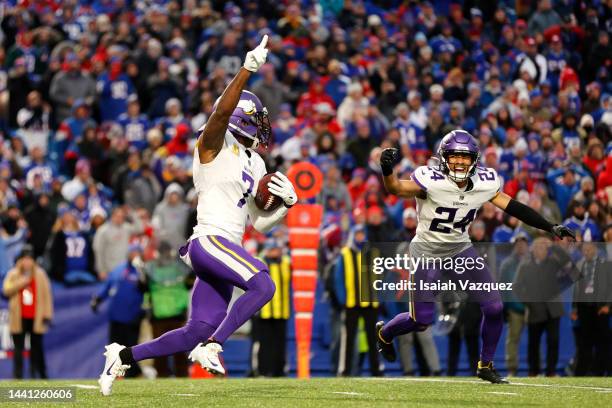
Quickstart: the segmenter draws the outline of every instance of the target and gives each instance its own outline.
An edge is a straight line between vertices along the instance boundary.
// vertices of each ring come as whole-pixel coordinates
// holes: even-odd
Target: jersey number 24
[[[460,229],[463,234],[469,225],[474,220],[476,212],[476,209],[471,209],[464,218],[454,223],[454,221],[458,209],[456,208],[439,207],[435,209],[435,213],[442,215],[446,214],[446,218],[434,218],[431,223],[429,230],[442,233],[451,233],[451,228],[441,224],[452,223],[452,229]]]

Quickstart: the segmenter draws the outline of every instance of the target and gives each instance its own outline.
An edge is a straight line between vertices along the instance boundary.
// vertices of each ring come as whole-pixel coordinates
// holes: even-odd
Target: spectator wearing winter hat
[[[105,280],[111,271],[127,259],[128,251],[127,253],[129,239],[134,234],[139,234],[142,230],[142,224],[138,217],[132,217],[131,223],[126,220],[125,210],[121,207],[116,207],[112,212],[110,219],[98,229],[94,237],[93,244],[93,248],[95,257],[96,269],[98,276],[101,280]]]
[[[65,183],[62,188],[62,195],[66,201],[71,202],[75,199],[77,195],[84,191],[91,180],[91,168],[89,162],[85,159],[81,159],[77,161],[75,168],[75,176],[69,181]]]
[[[17,134],[23,139],[25,144],[28,149],[36,145],[41,147],[46,154],[47,146],[51,130],[51,106],[42,100],[40,92],[36,91],[31,91],[27,97],[27,105],[18,111],[17,116],[17,123],[19,127]]]
[[[46,273],[35,261],[32,247],[26,246],[17,257],[14,268],[9,271],[3,283],[3,295],[9,298],[9,324],[14,346],[14,352],[13,375],[15,379],[23,379],[23,357],[25,334],[29,334],[30,342],[30,378],[46,379],[47,375],[43,342],[43,336],[46,331],[53,316],[53,298],[50,283]]]
[[[587,203],[589,203],[595,200],[595,188],[593,179],[590,176],[586,175],[580,179],[580,190],[574,194],[575,195],[571,198],[575,201],[581,201]]]
[[[368,105],[369,103],[367,99],[363,94],[363,88],[361,84],[357,82],[353,82],[347,86],[347,95],[338,107],[337,116],[340,125],[345,126],[350,122],[354,120],[354,114],[357,109]]]
[[[50,266],[49,275],[54,281],[61,282],[72,285],[83,283],[92,283],[97,281],[97,276],[95,272],[95,266],[93,248],[88,234],[82,231],[77,214],[71,210],[65,208],[60,210],[56,224],[53,227],[53,235],[50,240],[49,254],[50,256]]]
[[[580,145],[586,134],[584,130],[578,126],[578,120],[576,112],[572,111],[568,111],[563,116],[562,126],[554,130],[552,134],[553,140],[558,141],[562,141],[566,146],[571,145]]]
[[[56,120],[60,123],[70,115],[74,102],[79,99],[84,99],[86,103],[91,104],[95,101],[96,95],[96,83],[88,74],[81,71],[81,63],[76,55],[72,53],[68,53],[65,59],[66,70],[57,74],[51,82],[49,93],[51,98],[55,105],[55,110]]]
[[[184,200],[184,189],[177,183],[171,183],[165,191],[163,200],[157,205],[153,214],[153,226],[158,232],[160,241],[165,241],[169,243],[173,249],[177,250],[184,242],[184,234],[188,217],[189,209],[188,205]]]
[[[587,202],[583,200],[578,199],[570,202],[568,209],[568,213],[570,216],[563,221],[563,225],[574,231],[579,231],[584,242],[596,242],[601,240],[601,231],[596,222],[589,217],[589,213],[587,211]]]
[[[136,94],[131,94],[127,99],[127,108],[126,112],[122,113],[118,116],[117,121],[123,128],[123,132],[130,145],[142,151],[147,145],[147,133],[151,125],[146,115],[142,114],[140,111],[140,105],[138,97]]]
[[[189,128],[191,127],[185,118],[182,111],[182,104],[178,98],[169,98],[165,104],[165,116],[157,121],[156,125],[164,134],[164,141],[167,142],[172,139],[175,134],[178,124],[184,123]]]
[[[395,241],[402,242],[410,242],[416,233],[417,221],[417,214],[416,210],[412,207],[408,207],[403,210],[402,215],[402,228],[396,235]]]
[[[127,112],[128,98],[136,91],[128,75],[123,72],[123,61],[117,57],[110,60],[108,71],[101,74],[97,79],[97,88],[100,110],[100,118],[102,122],[107,121],[117,121],[120,115]]]
[[[541,90],[536,88],[529,93],[529,103],[527,107],[523,112],[525,116],[528,123],[532,123],[536,121],[547,121],[551,119],[552,113],[550,109],[543,105],[543,96]]]

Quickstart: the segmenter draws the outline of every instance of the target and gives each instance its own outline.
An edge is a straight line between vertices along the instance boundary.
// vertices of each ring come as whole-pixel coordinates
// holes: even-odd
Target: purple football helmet
[[[243,90],[238,103],[230,118],[228,128],[235,136],[242,136],[254,141],[251,148],[256,149],[260,143],[266,147],[268,146],[272,133],[267,110],[257,96],[249,91]]]
[[[471,134],[464,130],[458,129],[450,132],[445,135],[439,145],[437,155],[440,163],[439,165],[442,172],[448,175],[451,180],[458,182],[465,181],[475,173],[480,157],[480,150],[477,142]],[[465,154],[471,156],[472,162],[466,172],[458,172],[451,170],[448,160],[450,154]]]

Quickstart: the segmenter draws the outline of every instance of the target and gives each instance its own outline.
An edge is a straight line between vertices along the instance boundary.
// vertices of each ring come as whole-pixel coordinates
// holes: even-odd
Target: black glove
[[[384,176],[388,176],[392,174],[394,165],[397,163],[399,155],[398,149],[394,148],[387,148],[382,151],[380,158],[380,165]]]
[[[574,232],[565,226],[557,224],[552,227],[552,231],[553,235],[561,239],[564,237],[570,237],[575,240],[575,236]]]
[[[91,299],[90,303],[90,307],[93,313],[97,314],[98,312],[99,301],[98,297],[95,297],[95,296]]]

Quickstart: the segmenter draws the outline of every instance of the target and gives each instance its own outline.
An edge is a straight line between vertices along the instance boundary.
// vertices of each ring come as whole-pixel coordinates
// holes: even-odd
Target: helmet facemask
[[[260,144],[267,148],[270,141],[272,132],[267,110],[264,106],[261,111],[257,111],[254,104],[249,103],[250,101],[245,102],[241,101],[231,117],[228,126],[230,130],[236,135],[252,140],[252,144],[249,148],[256,149]]]
[[[443,151],[440,155],[439,153],[440,167],[442,172],[447,174],[450,179],[456,182],[464,182],[474,175],[480,155],[481,154],[463,150],[452,150],[448,151]],[[471,157],[471,163],[465,170],[460,172],[451,169],[451,165],[449,162],[450,155],[463,155]]]
[[[268,112],[264,106],[263,110],[254,114],[254,117],[257,128],[256,141],[260,144],[267,148],[269,144],[272,134],[272,129],[270,124]]]

